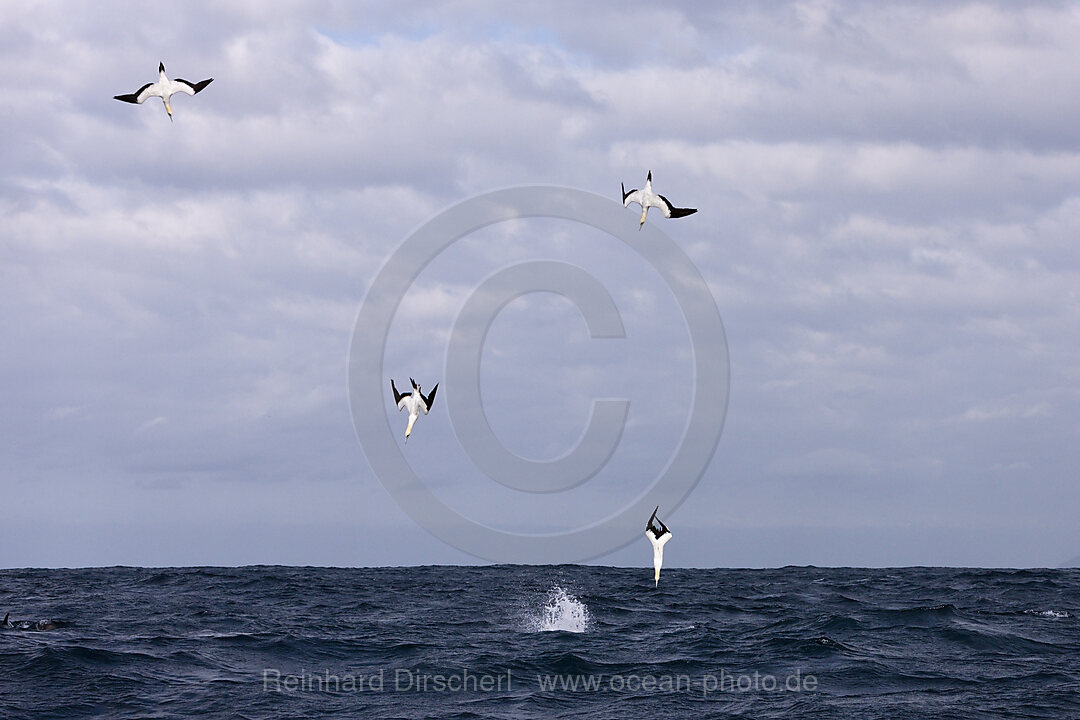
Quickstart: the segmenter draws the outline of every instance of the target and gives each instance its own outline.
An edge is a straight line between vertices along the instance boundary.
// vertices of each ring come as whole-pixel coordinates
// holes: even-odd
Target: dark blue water
[[[0,611],[19,621],[51,620],[54,630],[0,630],[0,718],[142,717],[585,718],[1077,718],[1080,710],[1080,570],[855,569],[665,570],[658,589],[652,589],[652,569],[499,566],[379,569],[249,568],[0,570]]]

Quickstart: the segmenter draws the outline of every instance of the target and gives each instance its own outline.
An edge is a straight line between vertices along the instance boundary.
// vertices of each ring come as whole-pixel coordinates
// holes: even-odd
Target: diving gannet
[[[671,539],[672,535],[664,523],[656,517],[658,509],[658,505],[649,520],[645,532],[646,537],[648,538],[653,548],[654,578],[654,587],[658,586],[663,557],[663,546]],[[654,520],[659,524],[659,528],[654,524]]]
[[[173,120],[170,99],[173,94],[180,92],[190,95],[195,95],[212,82],[213,77],[194,84],[182,79],[169,80],[166,76],[164,64],[159,62],[159,82],[146,84],[134,93],[114,96],[114,99],[136,104],[141,104],[150,97],[158,97],[162,99],[170,120]]]
[[[396,404],[399,410],[407,409],[409,413],[409,419],[405,434],[406,443],[412,431],[413,425],[418,418],[421,410],[427,415],[431,408],[438,388],[438,382],[426,397],[421,393],[421,387],[410,377],[413,390],[411,393],[399,393],[392,378],[391,385]]]
[[[639,230],[643,225],[650,207],[660,208],[666,218],[674,218],[683,217],[695,213],[698,209],[686,208],[675,208],[667,198],[652,191],[651,180],[651,171],[649,171],[646,184],[643,190],[634,189],[629,192],[625,192],[625,187],[621,182],[622,196],[624,207],[628,207],[629,203],[636,202],[643,208],[639,224]]]

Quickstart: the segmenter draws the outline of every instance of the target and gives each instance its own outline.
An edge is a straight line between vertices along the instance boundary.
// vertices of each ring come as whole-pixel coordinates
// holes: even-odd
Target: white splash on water
[[[1049,610],[1040,611],[1034,610],[1024,610],[1025,614],[1057,618],[1069,618],[1073,616],[1068,611]]]
[[[530,632],[539,632],[560,631],[576,633],[586,632],[591,620],[587,606],[580,600],[557,585],[553,585],[548,592],[545,603],[539,610],[538,614],[526,619],[526,630]]]

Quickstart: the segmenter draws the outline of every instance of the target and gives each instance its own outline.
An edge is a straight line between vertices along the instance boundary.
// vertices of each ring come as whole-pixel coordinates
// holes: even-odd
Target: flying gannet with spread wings
[[[189,95],[197,94],[213,81],[213,77],[194,84],[182,79],[171,80],[166,77],[164,64],[159,62],[159,82],[146,84],[134,93],[114,96],[114,99],[135,104],[141,104],[151,97],[158,97],[162,99],[169,118],[173,119],[170,101],[172,95],[178,93],[185,93]]]

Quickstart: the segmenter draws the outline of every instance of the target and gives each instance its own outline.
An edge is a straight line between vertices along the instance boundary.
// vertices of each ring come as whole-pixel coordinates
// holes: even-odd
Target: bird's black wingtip
[[[651,176],[651,169],[648,173],[647,178],[647,180],[651,182],[652,177]]]
[[[191,88],[193,94],[197,94],[212,82],[213,78],[206,79],[197,83],[193,83],[181,78],[175,78],[175,82],[184,84]]]
[[[391,378],[391,386],[394,397],[395,404],[398,404],[405,395],[404,393],[400,393],[397,389],[393,378]]]
[[[697,212],[697,209],[693,208],[675,208],[672,204],[664,195],[658,195],[665,205],[665,216],[671,218],[680,218]]]
[[[164,62],[159,62],[159,73],[161,73],[165,72],[165,67],[163,63]]]

